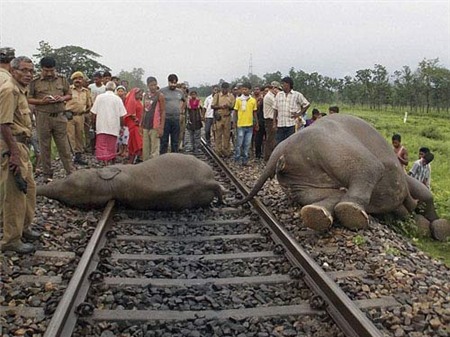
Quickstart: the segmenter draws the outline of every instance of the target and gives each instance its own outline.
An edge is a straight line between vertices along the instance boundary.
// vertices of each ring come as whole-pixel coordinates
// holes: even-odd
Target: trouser
[[[276,145],[276,130],[273,129],[273,119],[265,119],[265,124],[266,140],[264,146],[264,161],[268,161],[272,152]]]
[[[160,139],[158,135],[158,133],[156,129],[143,129],[143,161],[154,158],[158,156],[160,151]]]
[[[84,149],[84,141],[83,137],[84,127],[84,119],[85,121],[84,115],[74,115],[72,120],[67,122],[67,134],[69,139],[70,145],[74,153],[82,153]]]
[[[212,144],[211,143],[211,131],[213,131],[213,132],[215,131],[211,130],[214,122],[214,119],[212,118],[206,118],[205,121],[205,138],[208,145]]]
[[[185,151],[188,152],[196,152],[200,151],[201,137],[201,129],[197,129],[199,130],[187,130],[185,140],[186,140],[185,147]]]
[[[0,178],[1,198],[3,225],[3,237],[1,241],[2,244],[12,244],[16,243],[21,239],[23,231],[29,228],[33,220],[35,211],[36,201],[36,187],[33,175],[33,170],[28,147],[25,144],[17,143],[19,151],[19,166],[21,174],[27,183],[27,195],[20,191],[16,185],[13,173],[9,169],[9,156],[1,157]],[[0,153],[9,150],[3,140],[0,144]]]
[[[216,127],[215,144],[215,148],[218,155],[229,157],[230,155],[230,139],[231,123],[231,119],[230,115],[227,116],[222,116],[220,121],[215,121]]]
[[[61,113],[54,117],[49,116],[49,114],[40,112],[37,115],[37,127],[40,149],[41,147],[41,158],[43,173],[46,176],[51,177],[53,173],[51,167],[51,141],[53,136],[60,158],[67,174],[71,173],[73,169],[71,158],[70,149],[67,134],[67,118]]]
[[[190,130],[186,129],[184,136],[183,143],[183,147],[184,151],[192,152],[193,150],[194,145],[193,144],[193,138],[191,137]]]
[[[291,126],[289,127],[278,127],[276,133],[276,137],[277,145],[295,133],[295,126]]]
[[[259,123],[259,128],[257,132],[256,130],[255,137],[255,157],[258,158],[262,158],[262,154],[263,150],[264,139],[266,135],[265,126],[263,123]]]
[[[92,113],[91,112],[83,114],[84,120],[84,150],[87,152],[95,153],[95,135],[94,137],[92,136],[90,131],[92,127]]]
[[[160,154],[165,154],[168,150],[169,139],[170,139],[171,149],[172,154],[178,152],[180,128],[180,122],[179,118],[166,118],[165,122],[164,131],[163,135],[161,139],[160,150]]]
[[[185,113],[181,113],[180,116],[180,126],[179,137],[178,141],[179,147],[180,150],[184,148],[185,146],[185,140],[186,122],[186,115]]]
[[[237,130],[237,142],[235,148],[235,160],[238,161],[242,161],[243,165],[247,163],[249,159],[249,150],[250,150],[253,131],[253,126],[248,126],[250,127],[238,127]]]

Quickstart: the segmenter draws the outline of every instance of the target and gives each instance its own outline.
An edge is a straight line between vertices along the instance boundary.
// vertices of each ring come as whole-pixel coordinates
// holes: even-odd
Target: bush
[[[444,139],[441,133],[435,128],[431,126],[425,128],[420,131],[420,135],[429,139],[439,140],[443,140]]]

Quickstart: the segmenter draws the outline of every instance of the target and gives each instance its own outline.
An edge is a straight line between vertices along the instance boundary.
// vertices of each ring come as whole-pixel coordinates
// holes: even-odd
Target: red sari
[[[133,88],[127,96],[125,100],[125,107],[127,111],[127,115],[125,115],[124,120],[125,125],[128,127],[129,131],[128,147],[128,151],[130,156],[138,156],[142,154],[143,142],[142,137],[139,133],[139,125],[142,119],[143,111],[143,107],[142,102],[136,99],[136,93],[141,90],[138,88]]]

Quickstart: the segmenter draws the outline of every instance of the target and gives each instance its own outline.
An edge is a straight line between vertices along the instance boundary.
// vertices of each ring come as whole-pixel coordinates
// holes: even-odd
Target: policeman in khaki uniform
[[[53,136],[60,158],[68,176],[73,170],[69,144],[67,134],[67,124],[68,120],[65,113],[65,102],[71,100],[72,94],[69,83],[64,76],[57,75],[55,71],[56,63],[55,59],[51,57],[45,57],[40,61],[41,69],[41,75],[30,83],[28,98],[29,104],[35,105],[37,122],[37,130],[41,152],[41,159],[44,178],[51,179],[53,176],[51,165],[51,140]]]
[[[220,119],[215,118],[216,133],[215,134],[215,143],[216,151],[220,156],[225,157],[229,157],[231,153],[230,148],[231,117],[231,111],[233,110],[235,102],[235,97],[229,91],[229,83],[223,82],[221,86],[221,92],[215,94],[212,101],[212,107],[220,117]]]
[[[84,74],[80,71],[76,71],[70,76],[73,83],[70,87],[72,91],[72,99],[66,103],[66,110],[72,112],[73,118],[67,122],[67,131],[71,148],[74,153],[74,164],[87,165],[87,163],[82,159],[81,154],[83,151],[83,143],[84,139],[83,137],[85,113],[88,113],[92,105],[90,90],[84,87],[83,88]]]
[[[15,56],[15,50],[12,48],[7,47],[4,47],[0,48],[0,87],[13,76],[11,74],[10,71],[10,63]]]
[[[2,87],[1,86],[12,78],[11,71],[10,63],[15,56],[15,51],[13,48],[7,47],[4,47],[0,48],[0,88]],[[2,206],[0,202],[0,224],[2,221]],[[2,190],[0,185],[0,201],[2,198]]]
[[[30,226],[34,217],[36,201],[36,187],[33,177],[33,171],[28,147],[30,142],[32,128],[31,113],[27,100],[27,86],[32,80],[34,69],[32,61],[28,57],[22,56],[11,60],[11,68],[12,78],[0,88],[0,146],[1,156],[0,185],[2,189],[3,225],[3,237],[1,241],[1,251],[14,251],[21,254],[25,254],[34,252],[34,245],[22,242],[22,237],[32,240],[39,239],[39,233],[31,230]]]

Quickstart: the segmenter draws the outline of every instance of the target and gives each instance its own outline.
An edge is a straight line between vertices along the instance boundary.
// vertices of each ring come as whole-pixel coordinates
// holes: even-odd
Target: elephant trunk
[[[241,200],[231,203],[230,206],[238,206],[243,204],[249,201],[256,196],[256,195],[260,190],[268,179],[274,177],[276,171],[278,159],[278,156],[276,156],[272,155],[269,160],[265,169],[262,174],[258,179],[254,186],[250,192],[246,197]]]
[[[43,185],[37,185],[36,188],[36,195],[39,196],[43,196],[54,199],[58,196],[57,195],[54,187],[50,182],[49,184]]]

